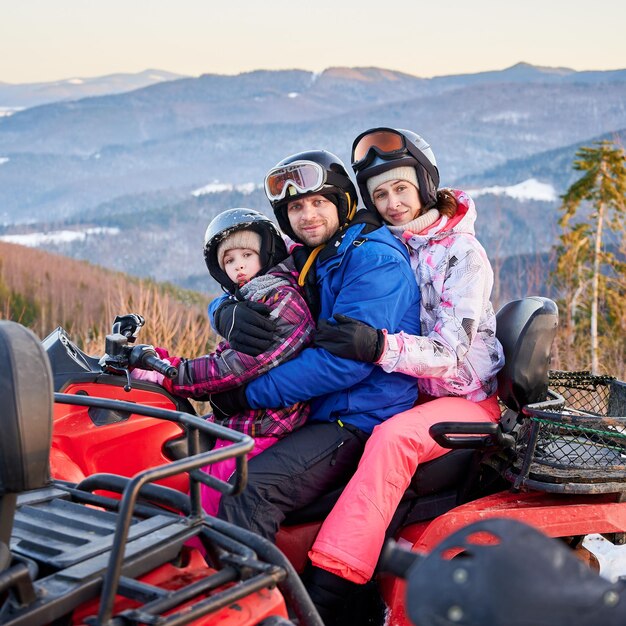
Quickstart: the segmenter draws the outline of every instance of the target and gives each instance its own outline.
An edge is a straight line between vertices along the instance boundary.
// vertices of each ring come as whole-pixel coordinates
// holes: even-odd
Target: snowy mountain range
[[[23,99],[24,109],[0,117],[0,219],[5,237],[65,231],[82,232],[85,236],[48,237],[41,245],[133,273],[171,279],[192,286],[195,279],[206,275],[201,253],[201,235],[210,217],[226,207],[246,205],[268,211],[261,187],[265,171],[285,155],[317,146],[329,149],[347,161],[352,138],[366,128],[383,125],[410,128],[424,135],[433,145],[444,184],[471,188],[479,206],[478,233],[501,257],[546,251],[555,240],[558,197],[576,177],[571,165],[577,147],[600,138],[626,140],[626,71],[578,72],[562,68],[541,68],[522,63],[501,71],[426,79],[377,68],[331,68],[319,74],[297,70],[259,71],[233,76],[211,75],[181,78],[153,70],[115,82],[110,76],[91,80],[91,92],[71,91],[88,88],[89,81],[37,87],[48,94],[44,104],[33,106]],[[0,84],[0,111],[20,101],[8,99],[6,85]],[[179,262],[173,264],[158,252],[176,248]],[[153,81],[133,90],[132,80]],[[495,210],[499,219],[484,219]]]

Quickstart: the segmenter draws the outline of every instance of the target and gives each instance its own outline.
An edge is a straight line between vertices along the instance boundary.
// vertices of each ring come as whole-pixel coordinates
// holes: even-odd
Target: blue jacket
[[[375,365],[337,357],[320,348],[306,348],[291,360],[278,366],[248,384],[245,396],[252,408],[272,408],[288,406],[300,401],[312,400],[309,421],[343,421],[369,433],[380,422],[413,406],[417,398],[417,387],[415,378],[399,373],[387,373]],[[394,334],[402,330],[410,334],[420,334],[419,309],[419,291],[409,263],[408,251],[386,228],[379,228],[361,237],[365,224],[356,224],[347,229],[335,253],[316,261],[316,275],[320,296],[320,319],[332,320],[333,314],[342,313]]]

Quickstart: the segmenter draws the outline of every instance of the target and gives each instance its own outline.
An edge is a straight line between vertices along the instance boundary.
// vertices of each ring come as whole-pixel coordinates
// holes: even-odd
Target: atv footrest
[[[33,505],[21,505],[16,512],[11,547],[13,552],[32,559],[47,566],[51,571],[67,568],[109,551],[113,541],[117,517],[115,513],[88,507],[63,499],[56,499],[41,501]],[[172,524],[174,518],[164,515],[141,520],[133,520],[129,532],[129,542],[152,534]]]
[[[80,605],[96,597],[101,592],[105,576],[110,575],[110,559],[115,536],[117,517],[114,513],[82,505],[53,495],[56,490],[42,490],[40,494],[32,493],[27,500],[30,504],[22,504],[16,513],[11,546],[13,553],[44,566],[41,577],[35,581],[36,600],[26,606],[15,605],[3,614],[2,623],[6,626],[32,626],[47,624],[67,614]],[[184,542],[198,532],[185,518],[174,515],[158,514],[144,519],[132,519],[125,547],[121,574],[129,579],[140,576],[173,559],[178,555]]]

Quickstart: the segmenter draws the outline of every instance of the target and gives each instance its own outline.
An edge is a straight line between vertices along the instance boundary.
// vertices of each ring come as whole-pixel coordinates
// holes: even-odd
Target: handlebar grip
[[[162,374],[167,378],[172,379],[178,375],[178,369],[167,361],[163,360],[158,357],[151,354],[145,354],[142,359],[142,365],[146,365],[145,369],[151,369]]]

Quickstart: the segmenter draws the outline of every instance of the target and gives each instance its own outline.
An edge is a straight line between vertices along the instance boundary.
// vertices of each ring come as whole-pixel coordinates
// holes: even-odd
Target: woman
[[[322,527],[309,555],[314,566],[309,589],[320,610],[329,615],[348,589],[341,579],[361,584],[371,579],[385,538],[385,531],[418,465],[447,453],[427,434],[431,425],[443,421],[498,421],[500,413],[496,397],[496,374],[503,364],[503,350],[495,336],[495,316],[490,298],[494,275],[484,249],[474,236],[475,206],[464,191],[438,189],[439,177],[433,152],[425,140],[411,131],[377,127],[358,136],[352,147],[352,164],[366,208],[377,211],[394,235],[406,243],[421,294],[420,315],[422,335],[391,334],[346,317],[319,324],[315,344],[343,357],[375,363],[385,370],[416,376],[420,397],[417,405],[377,426],[368,441],[358,469]]]

